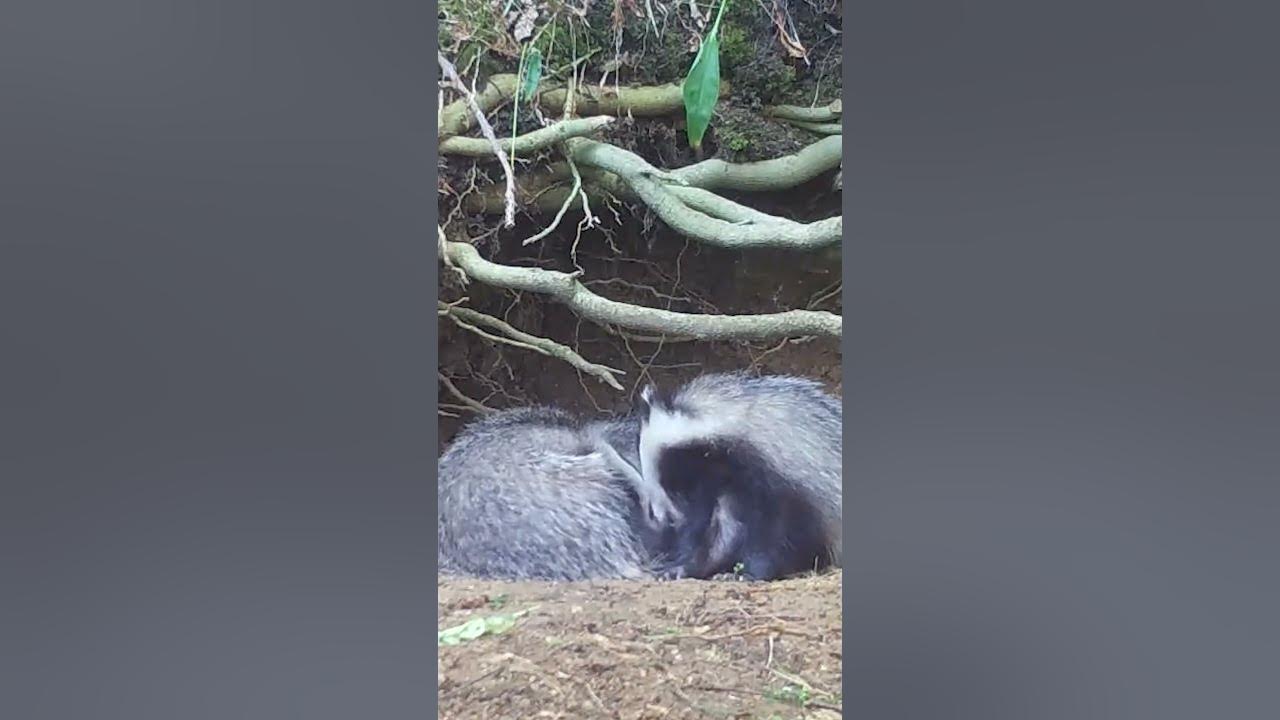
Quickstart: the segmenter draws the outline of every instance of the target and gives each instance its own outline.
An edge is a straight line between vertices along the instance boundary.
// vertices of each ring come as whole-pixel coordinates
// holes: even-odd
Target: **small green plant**
[[[734,575],[738,577],[742,576],[745,570],[745,566],[743,562],[739,562],[734,565],[733,570]]]
[[[505,593],[501,593],[489,599],[489,606],[494,610],[499,610],[506,605],[510,598],[509,594]]]
[[[691,148],[699,152],[703,138],[709,126],[720,92],[719,35],[720,25],[728,0],[721,1],[714,23],[702,42],[683,84],[683,95],[686,112],[686,131]]]
[[[797,685],[789,684],[777,689],[767,692],[766,696],[773,700],[784,703],[802,707],[808,704],[811,699],[810,692],[807,688]]]
[[[732,138],[728,143],[730,149],[736,152],[741,152],[747,149],[750,145],[750,141],[745,136],[737,135]]]

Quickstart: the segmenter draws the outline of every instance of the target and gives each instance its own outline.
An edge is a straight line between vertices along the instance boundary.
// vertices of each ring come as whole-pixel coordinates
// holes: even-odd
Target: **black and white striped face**
[[[700,416],[672,402],[671,398],[662,394],[650,384],[643,389],[640,396],[641,418],[641,428],[639,446],[641,473],[645,483],[657,487],[662,487],[662,479],[660,475],[660,459],[665,450],[708,440],[716,436],[724,427],[713,418]]]

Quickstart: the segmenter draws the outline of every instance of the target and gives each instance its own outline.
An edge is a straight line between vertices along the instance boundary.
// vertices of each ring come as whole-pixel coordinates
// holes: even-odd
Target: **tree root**
[[[659,117],[672,114],[682,109],[684,103],[681,85],[673,83],[657,86],[625,86],[617,87],[579,86],[573,105],[580,114],[644,117]],[[487,112],[515,96],[518,80],[515,74],[498,74],[490,77],[484,88],[475,94],[476,103]],[[474,119],[463,99],[446,105],[441,112],[438,126],[440,138],[444,138],[460,135],[474,126]],[[560,112],[565,105],[568,91],[562,87],[541,89],[538,100],[540,106],[550,112]],[[731,90],[728,82],[721,81],[721,97],[726,97]]]
[[[782,120],[815,123],[838,121],[842,114],[842,100],[838,99],[822,107],[807,107],[784,105],[767,107],[765,111],[766,116],[772,117]]]
[[[842,236],[842,217],[838,216],[806,224],[769,215],[711,193],[712,188],[775,190],[791,188],[839,165],[842,139],[836,135],[815,143],[788,157],[739,165],[715,159],[670,172],[660,171],[636,154],[613,145],[575,137],[565,142],[566,151],[582,168],[592,190],[642,202],[677,232],[710,245],[731,248],[761,247],[815,249],[838,243]],[[554,188],[566,176],[567,167],[557,163],[547,171],[523,176],[518,192],[523,203],[549,212],[565,206],[568,190]],[[500,206],[492,189],[468,197],[468,210],[475,212],[496,212]]]
[[[718,219],[740,224],[756,223],[761,224],[777,224],[794,227],[803,227],[803,224],[789,219],[771,215],[737,203],[702,188],[692,187],[668,186],[667,190],[676,196],[689,208]]]
[[[499,139],[498,144],[503,154],[513,153],[518,156],[526,156],[555,145],[568,138],[592,135],[613,122],[616,118],[606,115],[561,121],[540,129],[512,138]],[[491,157],[495,154],[491,144],[485,139],[456,136],[441,141],[439,145],[440,153],[480,158]]]
[[[547,89],[538,97],[538,103],[549,108],[573,108],[596,117],[568,119],[517,138],[502,141],[486,152],[485,143],[477,138],[448,137],[440,142],[441,152],[478,157],[496,155],[507,170],[506,153],[526,154],[560,143],[567,157],[582,169],[571,190],[556,189],[563,174],[520,182],[520,191],[508,184],[502,207],[510,227],[511,207],[520,195],[521,204],[556,213],[555,225],[559,224],[575,193],[586,200],[600,192],[642,202],[676,232],[704,243],[730,248],[761,247],[815,249],[838,243],[842,236],[842,216],[805,224],[777,218],[713,194],[717,190],[768,192],[793,188],[841,165],[842,136],[837,133],[782,158],[742,164],[713,159],[671,171],[660,170],[629,150],[585,138],[609,123],[610,114],[661,115],[677,111],[684,103],[679,84],[646,87],[574,86],[573,94],[566,88]],[[440,127],[442,136],[464,132],[473,118],[483,123],[482,109],[490,110],[516,93],[516,75],[491,76],[485,88],[443,108]],[[814,124],[838,116],[842,108],[838,99],[824,108],[777,106],[768,110],[774,117],[808,125],[815,132],[832,131],[840,124]],[[467,200],[472,209],[491,212],[493,198],[484,192]],[[547,234],[546,230],[529,239],[534,242]]]
[[[695,338],[701,340],[767,340],[810,335],[841,337],[842,317],[824,311],[794,310],[777,313],[753,315],[720,315],[683,313],[639,306],[607,299],[592,292],[577,280],[578,275],[535,268],[506,266],[485,260],[474,247],[467,243],[446,240],[443,246],[445,260],[474,279],[491,286],[543,294],[567,306],[580,317],[601,325],[613,325],[643,332]]]
[[[564,120],[514,138],[496,139],[484,116],[516,96],[517,75],[493,75],[481,90],[469,91],[441,55],[441,65],[464,97],[442,107],[439,126],[440,153],[481,159],[496,157],[508,174],[507,185],[473,186],[461,195],[463,210],[488,214],[506,213],[509,227],[513,205],[556,213],[553,224],[525,241],[526,245],[545,237],[558,226],[577,195],[581,197],[588,227],[594,221],[588,201],[618,199],[643,204],[676,232],[704,243],[729,248],[762,247],[816,249],[838,244],[843,230],[840,216],[806,224],[761,212],[719,195],[718,190],[769,192],[795,188],[841,166],[840,100],[821,108],[778,106],[765,109],[769,116],[828,136],[791,155],[754,163],[730,163],[716,158],[673,170],[659,169],[634,152],[590,138],[620,116],[653,117],[677,114],[685,104],[680,84],[644,87],[544,86],[532,99],[538,109],[565,114]],[[567,307],[579,317],[621,337],[662,343],[681,341],[769,341],[842,335],[842,317],[830,312],[808,309],[754,315],[678,312],[612,300],[594,293],[578,279],[583,272],[565,273],[537,267],[518,267],[487,261],[471,243],[449,240],[440,226],[438,248],[441,261],[465,283],[471,280],[499,289],[540,294]],[[465,307],[440,303],[438,312],[466,330],[494,342],[530,350],[559,359],[619,391],[621,370],[590,362],[571,347],[518,330],[503,320]],[[533,154],[554,147],[559,147],[565,160],[515,176],[508,158]],[[441,376],[448,390],[473,410],[488,411],[487,407],[460,394]],[[463,136],[478,124],[485,139]],[[722,95],[731,91],[727,83],[721,84]]]
[[[818,134],[827,135],[840,135],[843,131],[843,126],[839,123],[815,123],[799,121],[789,121],[792,125]]]
[[[727,190],[761,192],[774,192],[793,188],[840,166],[842,158],[842,137],[837,135],[825,138],[807,146],[794,154],[768,160],[746,163],[730,163],[720,159],[709,159],[671,172],[690,185],[708,190]]]
[[[623,371],[587,361],[578,353],[571,348],[549,339],[532,335],[519,330],[502,320],[474,310],[438,302],[438,313],[447,316],[461,327],[494,341],[512,345],[533,351],[562,360],[579,370],[592,375],[616,390],[623,391],[622,387],[613,375],[624,375]],[[478,325],[485,325],[498,330],[510,339],[494,336],[479,330]]]

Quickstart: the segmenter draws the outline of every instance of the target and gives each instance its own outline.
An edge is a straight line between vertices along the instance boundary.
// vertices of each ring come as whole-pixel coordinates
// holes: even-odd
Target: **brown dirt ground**
[[[840,718],[842,650],[841,571],[770,583],[719,581],[551,583],[497,582],[440,578],[438,623],[441,630],[477,617],[532,610],[505,632],[439,648],[439,716],[450,720],[516,718]]]

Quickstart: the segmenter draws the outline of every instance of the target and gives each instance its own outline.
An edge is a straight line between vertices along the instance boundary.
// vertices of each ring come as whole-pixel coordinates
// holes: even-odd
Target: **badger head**
[[[639,443],[641,474],[646,484],[662,488],[661,463],[663,454],[668,450],[697,443],[705,443],[713,440],[724,429],[716,419],[699,414],[691,408],[682,405],[677,399],[663,393],[653,385],[647,385],[640,393],[638,402],[641,428]]]

